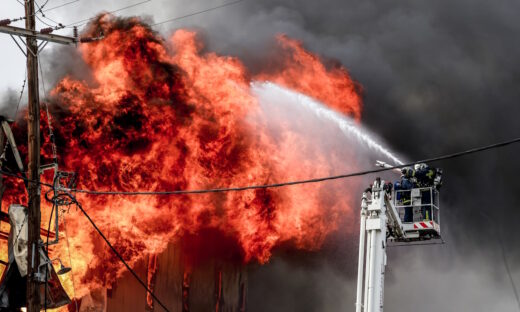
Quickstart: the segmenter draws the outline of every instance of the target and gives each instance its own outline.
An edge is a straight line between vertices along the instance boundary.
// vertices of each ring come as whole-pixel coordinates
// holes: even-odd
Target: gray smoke
[[[14,120],[16,115],[19,102],[20,92],[9,88],[0,96],[0,116],[4,117],[11,120]]]
[[[208,45],[208,50],[240,57],[254,71],[268,66],[268,59],[275,54],[273,36],[280,32],[301,40],[308,49],[330,59],[340,61],[364,87],[364,108],[362,123],[385,139],[398,153],[412,159],[420,159],[508,139],[520,135],[520,107],[517,103],[520,95],[520,44],[519,1],[454,0],[449,2],[404,0],[390,2],[327,0],[320,1],[302,0],[247,0],[239,4],[156,27],[165,35],[180,27],[198,28]],[[502,258],[499,243],[501,237],[515,282],[520,286],[520,251],[516,223],[520,220],[519,161],[520,146],[512,146],[433,165],[444,168],[445,178],[441,204],[443,235],[447,245],[396,248],[389,250],[385,295],[386,311],[518,311]],[[320,253],[278,252],[268,265],[250,268],[249,311],[354,311],[357,238],[339,234],[329,239]],[[156,22],[221,4],[213,1],[154,1],[123,14],[150,15]],[[97,2],[102,9],[106,2],[87,1],[70,10],[79,19]],[[63,62],[53,61],[52,73],[71,70],[60,66]],[[117,1],[115,8],[136,2]],[[55,14],[68,22],[72,16]],[[492,219],[484,217],[481,212],[488,214]]]

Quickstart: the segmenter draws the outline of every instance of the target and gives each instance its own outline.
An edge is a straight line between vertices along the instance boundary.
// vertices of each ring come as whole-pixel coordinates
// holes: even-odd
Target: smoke
[[[378,3],[371,1],[248,1],[220,10],[160,26],[160,31],[170,33],[177,27],[197,27],[203,31],[210,50],[240,56],[250,68],[259,70],[270,65],[265,54],[277,54],[272,48],[275,34],[282,32],[303,41],[306,47],[313,51],[341,62],[364,87],[364,110],[361,122],[379,134],[400,153],[412,159],[420,159],[509,138],[520,134],[519,117],[520,44],[518,40],[520,25],[517,21],[519,2],[505,1],[500,2],[457,0],[449,2],[409,1]],[[387,286],[385,296],[388,310],[413,311],[515,311],[515,301],[503,266],[495,228],[500,230],[515,280],[520,285],[520,252],[515,222],[520,218],[520,199],[517,195],[520,147],[513,146],[434,165],[444,168],[446,178],[441,200],[443,234],[448,244],[435,247],[413,247],[389,251]],[[251,270],[249,310],[254,311],[326,311],[353,310],[355,290],[356,243],[352,237],[339,234],[320,255],[279,256],[266,266]],[[156,12],[155,21],[207,8],[209,3],[189,1],[189,3],[151,2],[145,11]],[[479,211],[486,211],[495,221],[483,218]]]
[[[17,111],[19,100],[19,96],[20,96],[19,92],[16,91],[12,89],[7,89],[7,91],[3,93],[1,98],[0,99],[0,116],[4,117],[7,119],[13,120],[15,117]]]

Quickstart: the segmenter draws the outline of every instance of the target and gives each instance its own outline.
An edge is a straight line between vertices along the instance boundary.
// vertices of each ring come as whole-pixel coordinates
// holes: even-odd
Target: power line
[[[235,1],[229,2],[213,7],[200,11],[198,11],[181,16],[176,17],[165,20],[157,23],[151,24],[151,26],[155,26],[178,20],[197,15],[218,9],[236,4],[246,0],[237,0]],[[106,12],[110,14],[114,13],[134,7],[151,1],[153,0],[147,0],[140,2],[112,11]],[[73,23],[67,24],[66,27],[69,27],[73,25],[77,26],[81,26],[94,19],[98,16],[96,16],[78,21]],[[72,2],[80,1],[81,0],[76,0]]]
[[[37,19],[43,24],[49,27],[55,27],[57,24],[58,23],[55,23],[56,25],[52,25],[42,20],[39,16],[35,16],[36,18]]]
[[[80,1],[82,0],[72,0],[74,1],[70,1],[54,7],[48,8],[50,9],[43,10],[43,12],[46,12],[59,8],[75,3]]]
[[[131,192],[123,191],[100,191],[80,189],[71,190],[79,193],[84,193],[92,195],[169,195],[192,194],[218,193],[222,192],[241,191],[256,189],[276,188],[302,184],[317,183],[332,180],[343,179],[375,173],[412,166],[418,163],[428,163],[461,157],[470,154],[472,154],[509,145],[520,142],[520,137],[507,141],[493,144],[464,151],[426,159],[418,161],[386,168],[380,168],[351,173],[325,177],[309,179],[270,184],[245,186],[239,187],[229,187],[208,189],[192,190],[162,191],[135,191]]]
[[[67,232],[66,225],[66,218],[64,213],[63,215],[63,222],[67,248],[68,255],[70,268],[71,268],[71,277],[73,294],[74,302],[76,310],[74,311],[79,311],[78,305],[78,301],[76,296],[74,272],[73,267],[71,256],[69,238],[69,233]]]
[[[129,5],[112,11],[106,12],[110,14],[114,13],[131,8],[145,3],[151,2],[153,0],[146,0],[130,5]],[[73,25],[78,27],[81,26],[94,19],[97,18],[98,15],[95,16],[68,24],[65,26],[68,27],[73,26]]]
[[[75,3],[80,1],[82,0],[72,0],[74,1],[67,2],[57,6],[34,13],[31,15],[29,16],[34,16],[41,12],[42,17],[43,17],[57,24],[60,24],[49,18],[45,15],[42,13],[46,12],[59,8]],[[14,19],[10,20],[13,22],[24,20],[28,17],[24,16],[21,16],[21,17]]]
[[[222,8],[240,3],[246,0],[235,0],[237,1],[228,2],[217,6],[187,14],[182,16],[175,17],[158,22],[150,25],[151,26],[156,26],[190,17]],[[56,24],[56,28],[57,29],[65,28],[65,27],[69,28],[72,26],[78,27],[86,24],[90,21],[98,17],[98,15],[88,18],[71,23],[66,25],[62,25],[62,23],[57,22],[52,19],[47,17],[42,13],[71,4],[72,4],[81,0],[74,0],[57,6],[50,8],[46,10],[40,10],[42,17]],[[126,6],[106,13],[111,14],[134,7],[151,1],[153,0],[145,0],[128,6]],[[43,21],[37,17],[39,21],[48,26],[51,27],[55,26],[55,25],[51,25]],[[15,21],[25,19],[25,17],[20,18],[12,20]]]
[[[467,155],[507,146],[520,142],[520,137],[510,140],[467,150],[426,159],[390,167],[374,169],[351,173],[304,180],[300,180],[285,182],[270,184],[235,187],[228,187],[208,189],[190,190],[162,191],[99,191],[84,189],[68,189],[68,191],[93,195],[169,195],[192,194],[218,193],[222,192],[241,191],[256,189],[276,188],[302,184],[317,183],[332,180],[343,179],[360,176],[413,166],[418,163],[429,163],[462,157]],[[53,185],[45,182],[38,182],[18,175],[13,173],[0,170],[1,174],[24,180],[26,182],[38,183],[43,186],[53,188]]]
[[[38,8],[38,10],[33,14],[38,14],[39,12],[43,12],[43,8],[47,5],[50,0],[46,0],[44,4],[40,6],[41,5],[37,5],[39,4],[35,1],[35,3]]]
[[[170,312],[167,308],[156,296],[145,283],[137,274],[128,264],[121,255],[110,242],[104,234],[98,227],[74,196],[69,193],[67,195],[71,200],[85,216],[94,228],[113,252],[128,270],[141,285],[156,301],[165,311]]]
[[[171,22],[189,17],[204,13],[218,9],[236,4],[244,1],[246,0],[235,0],[237,1],[228,2],[221,5],[210,8],[200,11],[195,12],[182,16],[171,18],[157,23],[150,25],[153,26],[160,25],[166,23]]]

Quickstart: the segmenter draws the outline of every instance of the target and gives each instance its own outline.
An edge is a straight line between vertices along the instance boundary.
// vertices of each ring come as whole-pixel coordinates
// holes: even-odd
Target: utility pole
[[[38,50],[37,39],[34,37],[26,37],[27,57],[28,101],[28,200],[28,248],[27,261],[28,265],[27,278],[27,312],[38,312],[41,310],[40,293],[40,283],[34,278],[34,274],[38,269],[40,262],[40,229],[41,225],[39,172],[40,166],[40,114],[39,95],[38,72]],[[35,31],[35,17],[34,0],[26,0],[25,5],[26,27],[27,30]]]
[[[29,181],[27,185],[28,193],[28,210],[27,221],[28,225],[27,260],[27,312],[39,312],[41,308],[41,283],[47,279],[39,272],[40,260],[40,252],[43,245],[40,236],[41,219],[40,202],[41,191],[40,186],[40,137],[40,116],[38,70],[38,54],[50,42],[68,45],[75,45],[79,43],[96,41],[103,38],[102,34],[96,38],[89,37],[79,38],[77,28],[74,29],[74,37],[51,34],[53,31],[64,27],[45,28],[38,32],[35,28],[35,20],[36,16],[34,0],[25,0],[25,28],[9,26],[14,20],[6,19],[0,21],[0,33],[8,33],[27,59],[28,115],[28,173],[27,177]],[[19,168],[23,174],[23,165],[20,158],[15,157]],[[27,46],[25,52],[14,36],[18,37],[20,42]],[[38,45],[37,40],[42,40],[42,44]],[[26,38],[25,42],[22,37]]]

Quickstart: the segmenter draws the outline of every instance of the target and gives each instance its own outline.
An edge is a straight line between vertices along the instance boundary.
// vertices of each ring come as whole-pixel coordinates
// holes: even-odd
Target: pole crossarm
[[[53,34],[46,34],[33,30],[18,27],[10,26],[0,26],[0,33],[5,33],[13,35],[28,37],[37,38],[35,39],[51,42],[62,44],[76,44],[78,41],[78,39],[73,37],[59,35]]]

